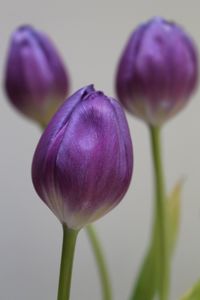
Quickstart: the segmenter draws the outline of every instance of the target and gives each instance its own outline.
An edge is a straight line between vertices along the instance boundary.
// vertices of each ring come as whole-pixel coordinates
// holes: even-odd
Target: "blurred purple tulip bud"
[[[133,114],[141,118],[151,125],[161,125],[168,119],[174,115],[183,108],[188,101],[191,95],[194,91],[198,80],[198,62],[197,51],[193,42],[188,35],[184,32],[182,28],[175,24],[156,17],[136,29],[130,37],[120,60],[117,72],[116,85],[117,95],[127,110]]]
[[[60,105],[65,99],[68,93],[69,87],[69,78],[64,65],[57,51],[52,43],[45,34],[36,30],[30,26],[21,26],[12,35],[7,59],[5,79],[5,88],[9,99],[16,108],[28,117],[35,120],[45,126]]]
[[[131,179],[133,164],[133,157],[131,140],[127,122],[123,111],[119,103],[115,100],[106,96],[101,91],[95,91],[92,85],[81,89],[71,96],[60,108],[50,122],[43,134],[36,149],[32,166],[32,178],[35,189],[40,197],[54,213],[62,223],[65,223],[69,228],[78,229],[104,215],[119,203],[127,191]]]

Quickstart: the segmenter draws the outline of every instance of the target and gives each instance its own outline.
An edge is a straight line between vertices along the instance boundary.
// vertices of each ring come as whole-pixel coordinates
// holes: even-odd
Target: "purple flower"
[[[6,67],[5,84],[6,91],[9,98],[12,103],[17,109],[27,116],[35,120],[45,126],[60,104],[63,102],[67,95],[69,88],[69,80],[67,72],[61,59],[57,51],[52,43],[46,35],[36,30],[30,26],[21,26],[13,33],[8,54]]]
[[[196,48],[188,35],[184,32],[182,28],[175,24],[157,17],[142,25],[137,28],[130,37],[120,60],[117,72],[116,85],[117,95],[127,110],[133,114],[141,118],[151,125],[160,125],[175,114],[184,107],[191,95],[194,91],[197,84],[198,76],[198,60]]]
[[[101,91],[95,91],[92,85],[81,89],[71,96],[60,108],[48,125],[41,138],[38,145],[33,159],[32,170],[32,177],[34,186],[39,196],[55,214],[61,222],[66,224],[69,228],[78,229],[104,215],[119,203],[127,191],[131,179],[133,164],[132,144],[126,119],[123,111],[119,103],[115,100],[106,96]]]

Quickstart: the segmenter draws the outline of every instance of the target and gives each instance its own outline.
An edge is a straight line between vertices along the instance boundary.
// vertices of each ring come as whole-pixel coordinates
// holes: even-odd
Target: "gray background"
[[[93,82],[97,89],[101,89],[109,95],[114,95],[113,82],[117,61],[123,46],[131,30],[139,23],[153,16],[158,15],[175,20],[185,26],[199,44],[200,36],[199,1],[177,0],[160,1],[156,0],[125,1],[111,0],[94,1],[90,0],[78,1],[52,1],[48,0],[22,1],[0,1],[0,63],[2,80],[9,35],[20,24],[29,23],[47,32],[54,40],[68,65],[72,80],[72,91]],[[1,89],[0,128],[1,141],[0,152],[0,293],[0,300],[32,300],[39,299],[52,300],[56,299],[62,233],[60,223],[38,198],[32,186],[30,174],[32,156],[41,132],[37,126],[21,116],[10,105]],[[131,284],[135,278],[147,245],[151,228],[152,202],[153,198],[151,161],[149,149],[149,140],[147,128],[141,121],[129,117],[135,152],[135,168],[132,184],[124,200],[118,207],[95,224],[101,239],[104,243],[106,253],[112,273],[116,300],[126,299],[129,294]],[[180,177],[186,176],[182,202],[182,220],[179,240],[173,264],[172,288],[171,299],[177,299],[200,275],[200,262],[199,258],[200,248],[200,194],[199,175],[200,165],[199,161],[200,145],[199,135],[200,121],[199,116],[200,104],[197,93],[186,109],[165,126],[163,133],[165,167],[168,191]],[[101,299],[98,279],[92,254],[83,230],[79,236],[76,252],[72,288],[72,300],[96,300]]]

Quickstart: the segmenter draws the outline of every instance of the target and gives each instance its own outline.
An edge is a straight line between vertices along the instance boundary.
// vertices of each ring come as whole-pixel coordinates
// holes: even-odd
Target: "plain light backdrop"
[[[25,23],[31,24],[49,34],[56,44],[68,67],[72,82],[71,92],[90,83],[94,83],[96,88],[102,90],[110,96],[114,95],[114,79],[117,62],[129,34],[139,23],[157,15],[174,20],[183,25],[200,46],[200,34],[199,1],[177,0],[140,0],[124,1],[114,0],[54,1],[50,0],[18,1],[0,0],[0,76],[3,83],[6,52],[11,32],[18,26]],[[0,300],[55,300],[56,298],[62,236],[61,226],[56,218],[40,200],[33,189],[30,172],[32,158],[34,150],[40,136],[40,130],[38,126],[22,116],[8,103],[2,87],[0,94],[0,210]],[[153,181],[148,132],[144,123],[130,116],[128,120],[130,125],[134,145],[135,159],[135,166],[132,184],[126,196],[119,206],[95,224],[103,243],[112,274],[116,300],[126,300],[149,242],[153,207]],[[199,182],[200,160],[200,109],[199,92],[190,102],[187,108],[165,125],[163,132],[163,142],[166,178],[169,191],[180,177],[186,177],[182,198],[182,218],[179,238],[172,269],[171,299],[175,300],[200,277],[200,186]],[[93,256],[83,229],[79,235],[76,251],[72,287],[72,300],[101,300],[100,289]]]

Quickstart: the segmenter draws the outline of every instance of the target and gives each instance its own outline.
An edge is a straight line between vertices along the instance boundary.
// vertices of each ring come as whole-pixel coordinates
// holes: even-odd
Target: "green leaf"
[[[137,280],[135,286],[131,295],[130,300],[145,300],[143,299],[153,300],[156,294],[157,290],[158,275],[157,258],[157,253],[158,249],[157,244],[156,229],[155,225],[154,233],[149,250],[145,258],[142,266]],[[182,186],[182,179],[176,185],[172,191],[166,202],[167,233],[168,243],[168,248],[167,250],[171,258],[175,249],[176,241],[178,236],[180,219],[180,202]]]
[[[180,300],[199,300],[200,298],[200,280],[193,286],[194,287],[190,289]]]
[[[133,294],[130,299],[133,300],[142,300],[146,299],[150,300],[154,298],[156,288],[157,284],[156,272],[152,273],[155,268],[155,264],[154,253],[155,253],[152,248],[150,250],[145,258],[143,265],[140,271],[138,279],[134,289]]]
[[[173,252],[175,248],[179,230],[180,220],[180,216],[181,200],[180,202],[183,182],[183,180],[180,180],[173,189],[171,194],[167,201],[167,209],[166,207],[167,213],[166,211],[167,217],[167,225],[168,245],[168,250],[170,255],[173,255]]]

